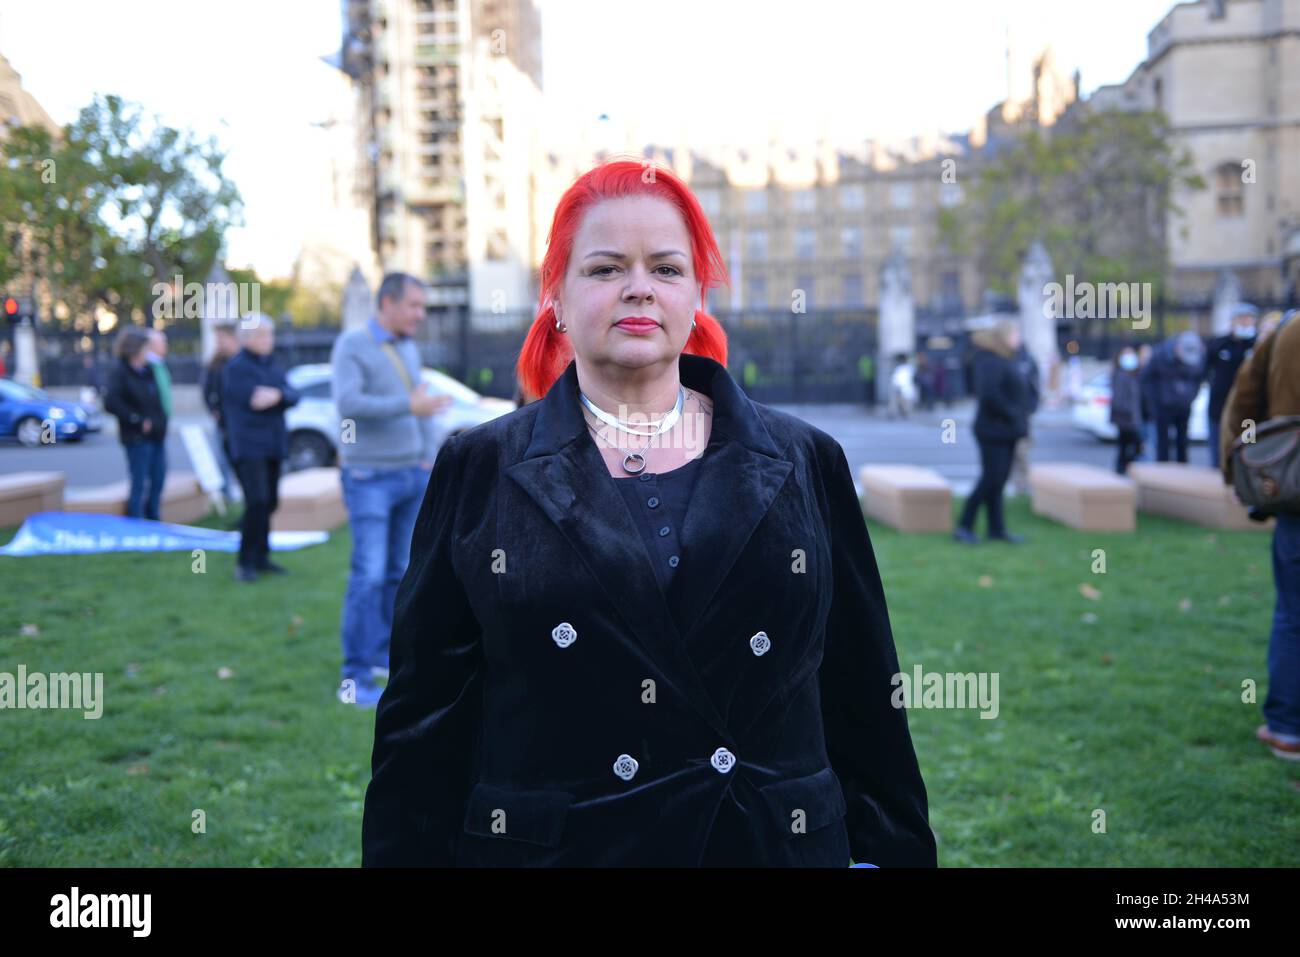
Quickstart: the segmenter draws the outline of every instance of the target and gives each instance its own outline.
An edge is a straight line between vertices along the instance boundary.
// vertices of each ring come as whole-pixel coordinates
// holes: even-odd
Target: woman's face
[[[559,292],[554,297],[558,316],[564,324],[579,363],[637,368],[675,359],[684,349],[702,290],[694,274],[690,237],[683,220],[673,204],[656,197],[634,196],[601,201],[587,211],[575,237],[568,268]]]

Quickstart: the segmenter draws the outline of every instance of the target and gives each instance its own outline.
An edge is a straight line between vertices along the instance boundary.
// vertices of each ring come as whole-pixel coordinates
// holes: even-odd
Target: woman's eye
[[[682,271],[678,267],[666,264],[656,267],[656,271],[664,269],[671,270],[667,275],[677,276],[682,275]],[[604,270],[611,270],[617,268],[613,266],[607,265],[594,268],[590,274],[600,276],[607,275]],[[660,275],[665,275],[661,272]]]

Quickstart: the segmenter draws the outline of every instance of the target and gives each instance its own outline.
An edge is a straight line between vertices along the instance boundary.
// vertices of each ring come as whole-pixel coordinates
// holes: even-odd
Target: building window
[[[713,189],[698,191],[697,197],[706,216],[710,218],[716,218],[720,216],[721,212],[721,197],[719,192]]]
[[[863,210],[866,206],[866,198],[865,187],[860,184],[847,184],[840,187],[840,205],[843,210]]]
[[[816,254],[816,229],[808,227],[801,227],[795,230],[794,243],[794,250],[796,258],[803,259],[813,259]]]
[[[815,212],[816,206],[816,193],[814,188],[806,188],[793,191],[792,202],[794,211],[801,213]]]
[[[843,283],[842,304],[849,307],[863,307],[864,301],[862,275],[857,273],[843,275]]]
[[[746,279],[746,306],[752,308],[767,308],[767,282],[765,277],[757,276],[751,276]]]
[[[841,231],[841,243],[844,257],[856,258],[862,256],[863,242],[863,230],[859,227],[844,227]]]
[[[1244,212],[1244,201],[1241,163],[1227,162],[1217,168],[1215,177],[1216,187],[1217,212],[1220,217],[1241,217]]]
[[[962,201],[964,197],[963,191],[961,185],[957,183],[942,183],[940,187],[939,201],[941,206],[949,208],[959,205]]]
[[[748,230],[746,234],[746,245],[745,250],[747,260],[760,262],[766,260],[768,256],[767,231],[763,230]]]
[[[899,209],[906,209],[912,207],[913,189],[911,182],[898,182],[891,184],[890,190],[890,204],[892,208]]]
[[[894,226],[890,228],[890,241],[891,251],[900,251],[908,254],[911,250],[912,238],[912,228],[909,226]]]
[[[761,215],[765,213],[767,209],[767,198],[765,189],[758,189],[745,192],[745,202],[744,206],[746,214],[753,215]]]

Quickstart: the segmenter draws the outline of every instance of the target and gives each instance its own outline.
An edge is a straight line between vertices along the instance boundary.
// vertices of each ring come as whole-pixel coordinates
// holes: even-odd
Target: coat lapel
[[[727,735],[725,725],[688,653],[690,634],[794,466],[777,449],[752,404],[722,365],[708,358],[683,353],[678,360],[682,384],[710,395],[715,408],[712,429],[680,535],[685,548],[693,548],[692,567],[676,574],[670,590],[679,616],[675,619],[627,505],[611,477],[581,414],[575,361],[571,361],[541,401],[530,441],[522,459],[504,470],[533,499],[577,551],[647,653],[721,735]]]

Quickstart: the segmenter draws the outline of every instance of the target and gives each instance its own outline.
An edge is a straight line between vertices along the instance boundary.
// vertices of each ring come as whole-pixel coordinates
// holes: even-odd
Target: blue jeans
[[[389,469],[342,467],[341,474],[344,502],[348,511],[353,541],[349,578],[344,602],[341,633],[343,655],[342,678],[361,684],[371,682],[371,667],[387,667],[395,594],[408,564],[413,530],[431,473],[417,466]]]
[[[1208,435],[1207,439],[1209,455],[1209,466],[1216,469],[1220,468],[1220,457],[1219,450],[1221,438],[1219,416],[1211,414],[1208,417]]]
[[[1263,707],[1263,713],[1270,729],[1274,733],[1300,737],[1300,515],[1280,514],[1276,518],[1272,547],[1272,555],[1276,594],[1276,601],[1268,651],[1269,689]]]
[[[166,470],[166,453],[164,441],[143,440],[125,446],[130,480],[126,517],[160,520],[160,505]]]

